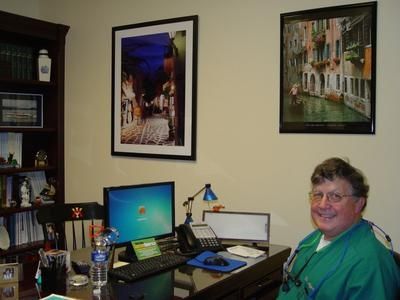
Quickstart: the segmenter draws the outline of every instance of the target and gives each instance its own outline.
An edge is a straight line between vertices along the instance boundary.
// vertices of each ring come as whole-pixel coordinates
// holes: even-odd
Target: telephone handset
[[[198,253],[207,250],[215,251],[224,250],[224,249],[221,243],[210,226],[204,223],[191,223],[189,224],[182,224],[178,226],[177,231],[177,235],[180,249],[182,253]]]

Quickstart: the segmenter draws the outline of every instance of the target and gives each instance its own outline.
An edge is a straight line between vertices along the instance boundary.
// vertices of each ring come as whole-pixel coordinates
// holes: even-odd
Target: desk
[[[278,288],[281,282],[281,273],[283,263],[290,254],[290,248],[285,246],[271,245],[266,256],[255,259],[247,259],[248,265],[231,273],[218,273],[185,265],[171,270],[130,283],[123,283],[110,281],[102,290],[101,298],[94,297],[91,285],[78,288],[67,286],[65,291],[58,292],[70,297],[82,299],[141,299],[145,300],[152,299],[162,300],[173,299],[246,299],[275,299]],[[38,299],[38,294],[31,276],[19,284],[19,299]],[[89,249],[81,249],[71,253],[72,260],[82,259],[87,261],[89,257]],[[226,251],[225,255],[230,255]]]

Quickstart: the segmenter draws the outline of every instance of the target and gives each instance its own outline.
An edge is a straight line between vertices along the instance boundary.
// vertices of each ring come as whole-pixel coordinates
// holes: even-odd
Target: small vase
[[[50,80],[51,66],[51,60],[48,56],[48,52],[46,49],[42,49],[39,51],[38,64],[38,75],[39,81],[44,81],[49,82]]]

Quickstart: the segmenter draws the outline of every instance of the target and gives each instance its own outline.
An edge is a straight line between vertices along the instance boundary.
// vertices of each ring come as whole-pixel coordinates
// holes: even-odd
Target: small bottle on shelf
[[[51,58],[48,57],[48,52],[46,49],[42,49],[39,51],[38,64],[38,75],[39,81],[43,81],[50,82],[51,66]]]

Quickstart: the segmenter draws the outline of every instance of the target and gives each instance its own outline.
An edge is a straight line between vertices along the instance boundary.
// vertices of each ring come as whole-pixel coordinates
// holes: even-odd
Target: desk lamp
[[[186,218],[184,223],[187,224],[193,222],[192,215],[192,205],[195,197],[199,195],[201,192],[205,190],[205,192],[203,198],[204,201],[213,201],[218,199],[217,197],[211,189],[211,184],[204,184],[206,185],[191,197],[188,197],[188,200],[183,203],[183,206],[187,207],[186,208]]]

